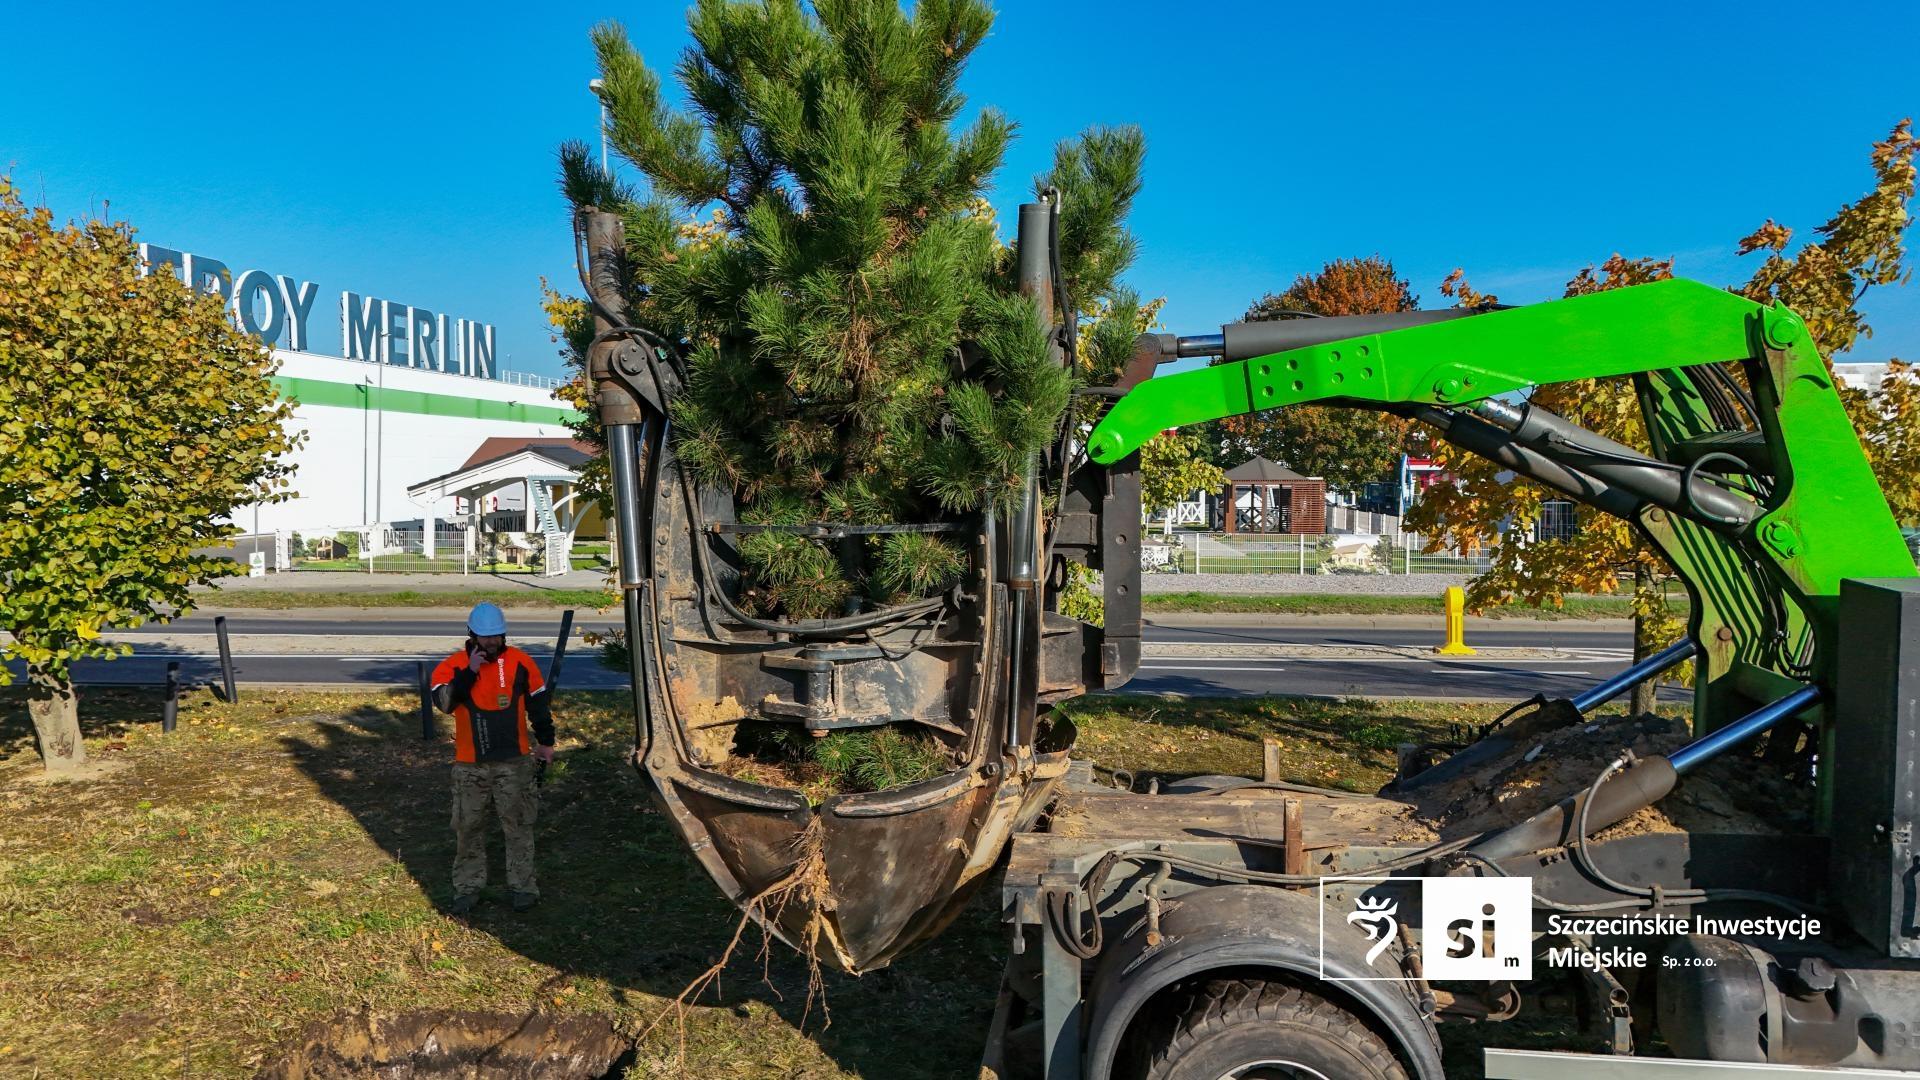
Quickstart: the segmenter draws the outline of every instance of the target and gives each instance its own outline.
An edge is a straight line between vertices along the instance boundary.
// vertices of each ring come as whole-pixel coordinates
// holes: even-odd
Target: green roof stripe
[[[369,385],[280,376],[273,376],[272,381],[282,397],[306,405],[324,406],[471,419],[558,425],[581,417],[577,410],[565,407],[534,405],[472,398],[455,395],[393,389]]]

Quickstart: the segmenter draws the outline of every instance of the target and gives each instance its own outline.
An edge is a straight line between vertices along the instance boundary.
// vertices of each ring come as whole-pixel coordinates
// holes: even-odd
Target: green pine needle
[[[1020,295],[986,198],[1016,125],[990,106],[957,127],[967,101],[957,90],[967,61],[988,38],[994,14],[982,0],[827,0],[741,4],[707,0],[688,16],[694,43],[671,72],[647,62],[616,23],[592,31],[609,112],[608,141],[645,181],[641,192],[611,181],[583,142],[560,148],[560,184],[571,203],[615,208],[626,220],[629,320],[686,343],[686,381],[672,406],[674,449],[697,482],[730,493],[743,521],[937,522],[1009,498],[1032,457],[1052,442],[1070,402],[1074,375],[1058,363],[1030,300]],[[964,556],[939,538],[902,533],[849,551],[790,536],[741,537],[747,602],[763,612],[808,618],[945,589],[963,568]],[[1114,284],[1133,257],[1134,241],[1121,224],[1139,188],[1143,143],[1137,128],[1096,129],[1056,149],[1054,168],[1036,183],[1062,191],[1060,252],[1063,275],[1080,315],[1136,302]],[[1096,367],[1122,354],[1117,329],[1096,341]]]

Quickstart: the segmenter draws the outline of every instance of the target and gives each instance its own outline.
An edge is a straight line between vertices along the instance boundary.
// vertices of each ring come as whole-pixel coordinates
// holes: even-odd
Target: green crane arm
[[[1089,437],[1088,452],[1096,463],[1114,463],[1162,430],[1271,408],[1339,399],[1346,403],[1462,405],[1540,384],[1747,358],[1769,310],[1743,298],[1690,280],[1672,280],[1366,335],[1147,380],[1117,402]],[[1798,324],[1797,318],[1783,309],[1773,317]]]
[[[1443,437],[1634,523],[1672,564],[1692,597],[1690,633],[1699,647],[1694,724],[1702,734],[1810,682],[1831,687],[1838,594],[1842,578],[1915,577],[1916,568],[1843,407],[1830,373],[1798,315],[1695,282],[1675,279],[1561,300],[1347,336],[1146,380],[1117,401],[1087,437],[1088,456],[1100,464],[1118,462],[1164,429],[1312,401],[1377,407],[1434,422]],[[1653,444],[1651,454],[1619,445],[1523,404],[1520,392],[1542,384],[1621,375],[1633,377]],[[1728,431],[1708,413],[1714,367],[1737,363],[1752,396],[1748,427]],[[1288,324],[1297,340],[1356,324],[1324,319],[1326,329]]]

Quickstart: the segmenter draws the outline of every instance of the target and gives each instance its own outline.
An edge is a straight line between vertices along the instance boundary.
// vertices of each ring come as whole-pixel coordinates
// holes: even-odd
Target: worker
[[[434,705],[455,718],[455,759],[452,776],[455,853],[452,876],[455,893],[449,909],[456,916],[471,913],[488,878],[486,814],[491,803],[500,821],[505,840],[507,879],[513,911],[524,912],[536,905],[539,896],[534,869],[534,829],[538,803],[535,761],[544,765],[552,760],[555,735],[544,678],[530,655],[506,644],[506,620],[499,606],[484,601],[474,606],[467,620],[468,637],[464,647],[439,663],[431,678]]]

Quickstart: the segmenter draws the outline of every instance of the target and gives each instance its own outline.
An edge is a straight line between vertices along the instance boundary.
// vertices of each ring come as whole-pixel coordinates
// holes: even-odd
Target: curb
[[[1145,612],[1143,623],[1168,627],[1203,626],[1252,627],[1327,626],[1362,628],[1434,628],[1444,626],[1444,614],[1384,614],[1209,612]],[[330,605],[313,607],[263,608],[202,606],[195,609],[191,618],[227,617],[230,621],[256,623],[350,618],[368,622],[466,618],[469,607],[444,605],[355,607]],[[1522,630],[1631,629],[1630,617],[1540,619],[1536,618],[1467,616],[1468,628]],[[619,622],[623,617],[619,611],[575,606],[576,622],[597,618]],[[517,610],[525,618],[558,618],[563,606],[534,608],[508,607],[510,621]]]
[[[1222,612],[1165,612],[1143,614],[1143,623],[1168,627],[1208,626],[1243,627],[1328,626],[1370,628],[1441,628],[1446,618],[1442,613],[1364,615]],[[1464,622],[1469,629],[1496,630],[1631,630],[1631,618],[1571,618],[1551,619],[1468,616]]]

